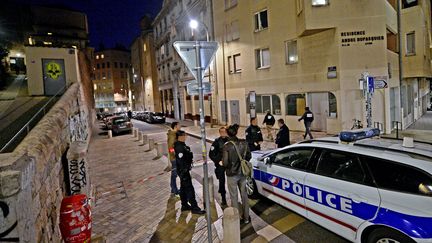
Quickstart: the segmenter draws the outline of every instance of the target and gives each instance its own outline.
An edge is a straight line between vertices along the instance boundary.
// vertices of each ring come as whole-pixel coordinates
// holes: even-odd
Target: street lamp
[[[203,70],[201,64],[201,57],[200,52],[201,44],[197,39],[195,42],[196,72],[196,76],[199,89],[199,104],[200,108],[199,110],[200,116],[201,138],[203,163],[204,183],[204,193],[206,213],[207,224],[208,242],[212,242],[212,237],[210,205],[210,200],[209,189],[207,156],[206,139],[205,123],[204,102],[202,75]],[[193,31],[199,27],[199,23],[203,26],[206,32],[207,42],[209,42],[209,34],[207,26],[203,23],[196,20],[191,20],[189,25]],[[209,68],[209,82],[210,80],[210,70]],[[212,116],[210,113],[210,118],[212,121]]]

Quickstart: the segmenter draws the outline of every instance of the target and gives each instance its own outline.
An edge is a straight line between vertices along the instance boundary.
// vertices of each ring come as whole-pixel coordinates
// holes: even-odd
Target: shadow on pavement
[[[183,212],[177,212],[181,209],[176,210],[176,204],[180,200],[174,197],[169,197],[166,208],[165,216],[160,222],[150,241],[150,242],[154,243],[163,242],[191,242],[194,234],[196,224],[198,220],[199,216],[191,214],[189,211]]]

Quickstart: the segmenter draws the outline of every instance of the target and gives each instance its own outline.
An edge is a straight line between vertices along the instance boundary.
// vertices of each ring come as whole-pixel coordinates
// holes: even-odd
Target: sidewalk
[[[90,163],[91,180],[96,192],[96,199],[93,208],[93,235],[103,235],[108,242],[204,242],[207,238],[206,221],[205,216],[192,215],[188,212],[180,212],[180,198],[170,197],[170,174],[164,171],[168,161],[166,157],[156,158],[156,151],[148,151],[148,145],[141,146],[137,139],[128,134],[118,136],[108,139],[106,133],[98,128],[95,128],[89,150],[88,159]],[[150,134],[150,138],[160,141],[164,140],[166,131]],[[198,181],[194,180],[198,201],[202,206],[202,199]],[[220,242],[216,228],[213,224],[213,234],[214,242]],[[219,217],[215,214],[212,218],[213,222]],[[218,211],[213,208],[213,212]]]
[[[427,113],[425,114],[419,119],[405,130],[399,131],[399,139],[403,139],[403,137],[413,137],[415,141],[425,142],[428,143],[432,143],[432,111],[427,111]],[[394,130],[391,134],[385,135],[382,137],[391,138],[396,138],[396,131]]]

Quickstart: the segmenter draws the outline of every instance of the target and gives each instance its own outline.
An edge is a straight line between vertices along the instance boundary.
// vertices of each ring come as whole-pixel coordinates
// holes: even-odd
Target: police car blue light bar
[[[340,132],[339,137],[340,141],[347,142],[352,142],[357,141],[363,139],[375,137],[380,135],[380,130],[377,128],[366,128],[364,129],[360,129],[348,131],[344,131]]]

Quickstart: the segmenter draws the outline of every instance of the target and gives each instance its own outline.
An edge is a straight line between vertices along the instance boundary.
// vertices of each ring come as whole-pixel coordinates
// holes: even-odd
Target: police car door
[[[375,217],[380,203],[380,198],[377,187],[372,186],[372,178],[367,171],[366,167],[360,160],[357,155],[340,151],[327,149],[323,149],[321,153],[314,162],[315,166],[315,173],[309,173],[305,179],[305,202],[308,218],[326,228],[352,241],[355,241],[357,230],[362,223]]]
[[[302,147],[300,148],[293,148],[282,150],[271,155],[265,160],[267,163],[262,172],[260,177],[263,195],[276,202],[304,216],[307,214],[304,208],[303,187],[306,170],[309,160],[313,152],[313,148]]]

